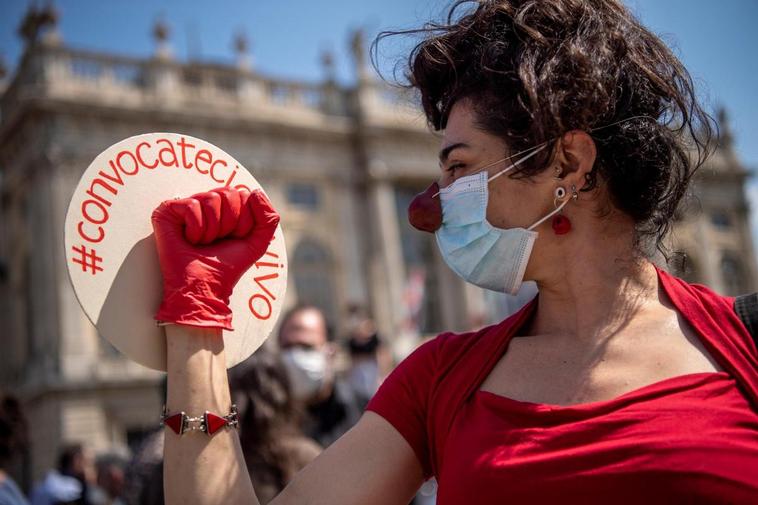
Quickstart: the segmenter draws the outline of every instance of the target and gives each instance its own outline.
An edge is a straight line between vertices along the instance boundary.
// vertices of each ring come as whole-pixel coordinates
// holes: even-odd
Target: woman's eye
[[[457,163],[450,165],[447,170],[449,171],[447,172],[454,173],[456,169],[457,170],[462,169],[465,165],[461,163]]]

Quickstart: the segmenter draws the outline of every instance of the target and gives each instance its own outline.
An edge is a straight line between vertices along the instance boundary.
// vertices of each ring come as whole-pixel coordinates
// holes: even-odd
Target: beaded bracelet
[[[224,416],[220,416],[206,410],[203,415],[199,417],[190,417],[183,411],[175,414],[169,415],[165,404],[163,404],[160,426],[167,426],[173,430],[176,434],[181,435],[187,432],[198,431],[203,432],[211,436],[225,426],[238,427],[238,414],[236,405],[231,405],[230,413]]]

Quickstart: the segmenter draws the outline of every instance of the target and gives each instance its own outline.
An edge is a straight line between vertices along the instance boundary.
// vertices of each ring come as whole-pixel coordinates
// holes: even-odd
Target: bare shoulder
[[[704,345],[703,338],[681,313],[676,310],[667,300],[663,300],[660,319],[661,336],[663,341],[662,345],[677,358],[678,365],[684,369],[691,369],[695,372],[705,372],[710,371],[719,372],[724,370]]]
[[[356,425],[319,455],[316,459],[303,469],[274,501],[271,505],[345,505],[359,503],[366,505],[407,505],[423,482],[422,468],[411,446],[390,423],[376,413],[367,411]]]

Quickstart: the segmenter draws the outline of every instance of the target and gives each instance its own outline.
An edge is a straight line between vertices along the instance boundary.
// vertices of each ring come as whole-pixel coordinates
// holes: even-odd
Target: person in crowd
[[[96,461],[96,486],[93,488],[92,499],[94,505],[125,505],[123,498],[125,475],[124,464],[119,458],[110,456],[99,457]]]
[[[146,479],[140,493],[141,499],[143,501],[137,502],[141,505],[164,505],[165,501],[164,495],[163,476],[163,460],[159,463],[151,467],[150,473],[146,475]]]
[[[27,436],[28,425],[20,401],[13,395],[0,390],[0,505],[29,505],[26,497],[12,477],[7,472],[10,463],[26,448],[28,440]]]
[[[388,355],[371,319],[364,319],[352,329],[351,333],[347,340],[347,348],[350,358],[350,365],[347,375],[347,380],[351,387],[357,400],[359,407],[362,413],[378,388],[382,377],[382,357]]]
[[[469,284],[515,294],[524,280],[535,280],[539,295],[507,319],[473,332],[443,333],[420,346],[385,378],[358,423],[302,470],[272,502],[277,505],[406,505],[426,479],[436,476],[439,505],[513,503],[639,504],[646,503],[755,504],[758,482],[758,350],[729,298],[679,279],[654,262],[656,245],[665,252],[665,237],[696,170],[712,149],[713,120],[701,107],[688,72],[671,50],[618,0],[463,0],[455,2],[445,20],[409,32],[421,38],[410,54],[406,74],[432,129],[442,132],[438,180],[411,205],[409,218],[416,228],[434,233],[442,259]],[[241,275],[264,254],[278,226],[279,215],[261,190],[222,188],[161,203],[152,214],[165,295],[156,317],[166,324],[169,412],[229,412],[231,402],[221,330],[234,328],[228,298]],[[175,504],[258,504],[235,430],[227,426],[211,435],[166,433],[164,478],[167,502]]]
[[[163,505],[164,501],[163,480],[163,454],[164,436],[163,429],[159,428],[147,435],[137,446],[125,471],[123,491],[123,501],[128,505]]]
[[[255,488],[258,499],[262,504],[268,503],[288,484],[295,474],[318,456],[323,449],[316,442],[302,434],[299,423],[300,412],[292,393],[287,372],[278,355],[264,349],[260,349],[230,371],[231,390],[240,414],[240,441],[246,464]]]
[[[43,480],[34,489],[31,495],[31,505],[94,505],[92,490],[95,486],[96,474],[93,453],[81,443],[73,443],[65,446],[60,450],[57,468],[49,471]]]
[[[327,322],[321,310],[311,305],[301,305],[291,309],[282,317],[277,340],[282,361],[286,368],[295,398],[304,405],[305,413],[303,424],[304,433],[318,442],[321,446],[326,447],[336,440],[357,422],[362,412],[358,399],[349,384],[337,375],[335,369],[336,347],[332,341]]]

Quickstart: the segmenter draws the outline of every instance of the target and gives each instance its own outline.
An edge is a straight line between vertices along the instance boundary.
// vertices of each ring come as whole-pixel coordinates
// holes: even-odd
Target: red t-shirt
[[[478,389],[507,348],[508,342],[535,309],[536,300],[501,323],[476,332],[461,334],[443,334],[419,347],[391,373],[367,407],[389,421],[414,449],[426,477],[438,478],[438,505],[529,503],[635,504],[678,503],[758,504],[758,353],[749,334],[732,310],[733,298],[721,297],[703,286],[691,285],[660,270],[659,279],[670,299],[725,371],[687,374],[662,380],[609,400],[563,407],[514,400]]]

